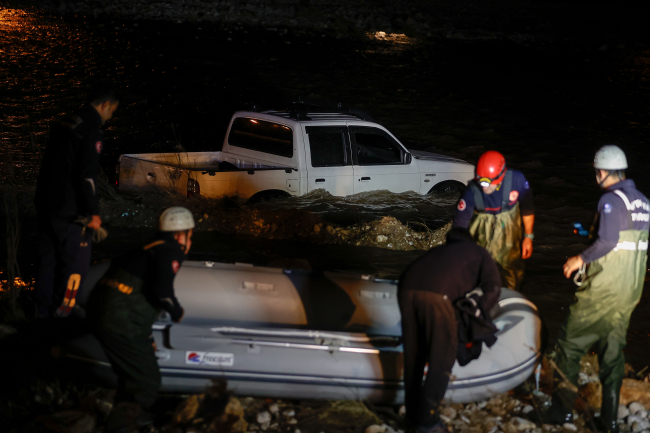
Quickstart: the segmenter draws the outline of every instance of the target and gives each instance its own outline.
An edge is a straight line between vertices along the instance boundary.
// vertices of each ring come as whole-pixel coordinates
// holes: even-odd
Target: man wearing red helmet
[[[534,208],[532,194],[529,184],[521,172],[507,168],[504,156],[499,152],[490,150],[484,153],[480,158],[476,166],[475,179],[470,181],[457,206],[457,210],[453,222],[453,227],[468,228],[478,245],[485,247],[497,263],[503,286],[519,291],[523,280],[524,270],[523,260],[532,256],[533,244]]]

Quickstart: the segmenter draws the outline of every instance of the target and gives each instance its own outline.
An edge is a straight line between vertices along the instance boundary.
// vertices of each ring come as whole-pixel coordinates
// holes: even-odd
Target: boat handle
[[[320,183],[325,182],[325,179],[321,178],[315,180],[316,183]]]

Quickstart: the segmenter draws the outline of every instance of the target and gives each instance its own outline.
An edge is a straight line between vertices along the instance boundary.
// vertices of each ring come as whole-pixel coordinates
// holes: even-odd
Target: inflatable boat
[[[183,322],[174,325],[163,312],[153,328],[162,380],[162,390],[169,392],[202,392],[213,378],[225,378],[234,394],[286,398],[366,399],[377,403],[398,404],[403,401],[403,370],[400,317],[396,296],[397,282],[359,275],[259,267],[249,265],[185,261],[175,280],[176,294],[185,311]],[[535,305],[517,292],[503,288],[498,304],[491,313],[499,330],[497,342],[490,348],[484,347],[480,358],[463,367],[455,364],[445,398],[451,402],[478,401],[509,390],[526,380],[533,373],[541,354],[541,322]],[[84,368],[107,379],[114,379],[110,366],[98,342],[89,334],[61,345],[59,356],[66,360],[84,364]],[[91,289],[108,268],[108,262],[93,267],[78,300],[82,306]]]

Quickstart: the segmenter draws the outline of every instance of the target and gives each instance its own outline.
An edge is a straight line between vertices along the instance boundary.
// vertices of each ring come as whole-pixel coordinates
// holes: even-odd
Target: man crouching
[[[161,310],[167,310],[173,322],[181,322],[184,312],[174,294],[173,281],[191,246],[192,229],[195,225],[191,212],[184,207],[172,207],[165,210],[159,218],[158,231],[153,241],[142,248],[131,251],[115,259],[106,273],[90,294],[86,309],[88,319],[92,332],[100,342],[118,378],[118,386],[113,409],[108,418],[104,433],[130,433],[152,422],[151,417],[144,412],[151,407],[161,386],[161,377],[155,353],[156,348],[151,329]]]

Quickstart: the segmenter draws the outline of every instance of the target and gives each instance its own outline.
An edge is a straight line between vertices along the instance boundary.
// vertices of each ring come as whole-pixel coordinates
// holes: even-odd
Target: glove
[[[106,229],[100,226],[97,230],[93,230],[92,238],[93,242],[98,243],[105,239],[109,235]],[[83,226],[82,235],[84,235],[88,225],[91,220],[87,217],[83,217],[79,216],[73,223],[79,224]]]

